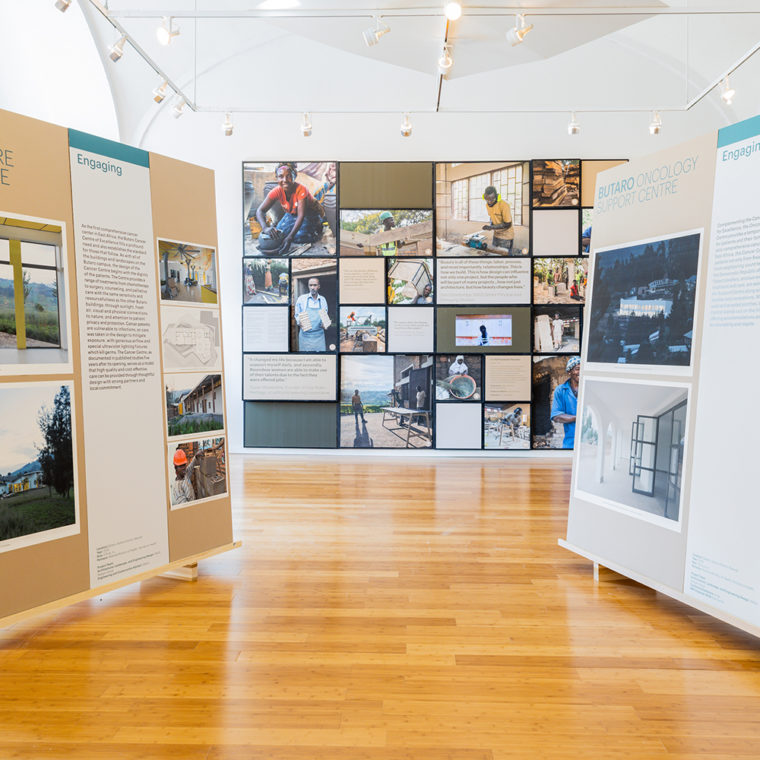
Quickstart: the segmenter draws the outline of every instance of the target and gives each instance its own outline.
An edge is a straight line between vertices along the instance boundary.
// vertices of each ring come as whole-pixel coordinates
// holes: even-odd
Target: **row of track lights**
[[[512,47],[522,43],[525,37],[533,28],[533,24],[527,24],[524,14],[516,14],[516,25],[507,32],[506,36]],[[380,20],[380,16],[374,16],[375,25],[363,31],[362,36],[367,46],[375,46],[383,36],[390,32],[390,28]],[[180,30],[174,27],[172,16],[162,18],[162,24],[155,30],[159,44],[168,45],[180,34]],[[447,76],[453,65],[450,44],[444,43],[442,56],[438,59],[438,71],[441,76]],[[122,35],[109,49],[109,56],[115,63],[122,58],[128,35]],[[443,8],[447,21],[456,21],[462,16],[462,6],[457,2],[450,2]],[[728,75],[722,81],[720,97],[727,105],[731,105],[736,92],[730,85]],[[153,99],[156,103],[162,103],[169,94],[169,82],[166,78],[152,91]],[[659,135],[662,128],[662,119],[658,111],[653,111],[649,127],[649,135]],[[313,129],[310,113],[302,113],[301,131],[304,138],[312,135]],[[409,113],[404,113],[400,129],[401,136],[408,137],[412,135],[412,126]],[[172,112],[175,118],[179,118],[184,112],[187,102],[183,96],[178,94]],[[576,135],[580,133],[580,124],[577,119],[576,112],[572,112],[567,127],[568,135]],[[234,129],[231,114],[227,112],[221,127],[225,136],[232,136]],[[62,12],[67,11],[73,0],[55,0],[55,7]]]

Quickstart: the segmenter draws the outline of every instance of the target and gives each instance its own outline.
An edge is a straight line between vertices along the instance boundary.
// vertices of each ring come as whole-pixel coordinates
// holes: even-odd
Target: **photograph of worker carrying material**
[[[534,323],[534,353],[579,353],[581,336],[581,315],[582,307],[560,306],[538,306],[533,309]]]
[[[72,383],[44,383],[23,385],[3,384],[0,388],[0,412],[3,422],[4,433],[0,438],[0,469],[4,474],[0,478],[0,552],[19,548],[79,533],[75,480],[75,465],[72,441]],[[12,583],[11,578],[6,578],[6,583]]]
[[[243,305],[262,305],[285,304],[289,303],[290,282],[289,261],[285,259],[244,258],[243,263]]]
[[[537,258],[533,260],[533,298],[535,304],[568,304],[585,305],[588,268],[588,259],[584,257],[576,257],[556,258]]]
[[[169,480],[171,509],[183,508],[195,503],[227,494],[225,438],[221,437],[176,442],[170,443],[168,449]]]
[[[291,350],[304,352],[336,351],[338,337],[336,324],[337,278],[337,268],[335,259],[301,259],[292,261],[291,274],[292,321],[291,330]]]
[[[552,207],[571,207],[580,205],[580,161],[576,159],[563,159],[559,160],[533,160],[533,208]]]
[[[436,163],[436,247],[438,256],[525,256],[530,254],[530,163],[526,161],[506,162]]]
[[[484,419],[484,449],[530,449],[530,404],[525,402],[520,403],[486,404],[483,409]]]
[[[693,231],[662,238],[632,242],[626,245],[598,250],[595,259],[593,300],[590,305],[590,327],[588,341],[588,361],[606,364],[647,365],[663,367],[688,367],[691,361],[698,267],[701,242],[701,231]]]
[[[386,311],[385,307],[349,306],[340,306],[340,313],[339,327],[340,335],[340,353],[384,353],[386,349],[386,340],[387,322]]]
[[[340,446],[350,448],[427,448],[432,446],[432,401],[434,365],[432,355],[398,355],[394,356],[345,356],[341,358],[340,399]]]
[[[333,162],[294,162],[258,163],[248,162],[243,166],[244,214],[244,255],[265,257],[332,256],[336,255],[337,223],[337,165]]]
[[[458,354],[456,355],[437,355],[435,359],[436,372],[435,383],[435,401],[480,401],[482,392],[482,356],[470,354]]]
[[[421,259],[416,258],[406,259],[390,258],[388,262],[387,277],[387,304],[392,305],[429,305],[433,303],[433,258]]]
[[[158,246],[160,291],[162,300],[187,303],[218,304],[217,288],[216,251],[212,248],[192,244],[158,239]]]
[[[363,210],[341,209],[340,216],[340,255],[355,256],[433,256],[433,210],[405,209],[381,210]]]
[[[187,373],[164,375],[168,437],[185,436],[208,432],[218,432],[224,429],[224,405],[221,374]]]

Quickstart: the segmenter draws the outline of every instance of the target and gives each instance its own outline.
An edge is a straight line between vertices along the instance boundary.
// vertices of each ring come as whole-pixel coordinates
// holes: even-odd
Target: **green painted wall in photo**
[[[340,162],[340,207],[350,209],[433,208],[433,164],[429,162]]]
[[[335,448],[337,436],[337,405],[334,403],[244,402],[244,447],[278,447]]]

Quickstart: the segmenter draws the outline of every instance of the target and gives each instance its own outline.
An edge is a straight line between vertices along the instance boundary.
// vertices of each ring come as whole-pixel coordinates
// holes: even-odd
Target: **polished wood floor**
[[[0,635],[0,758],[70,760],[461,760],[646,758],[712,760],[760,757],[760,646],[754,638],[611,573],[594,585],[591,564],[556,546],[564,534],[570,470],[567,463],[482,460],[363,459],[342,457],[301,459],[231,457],[236,527],[244,548],[203,562],[197,584],[159,578],[15,626]]]

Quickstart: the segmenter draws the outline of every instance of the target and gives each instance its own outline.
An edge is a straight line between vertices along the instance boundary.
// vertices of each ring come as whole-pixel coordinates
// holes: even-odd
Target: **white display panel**
[[[719,131],[712,224],[710,239],[711,254],[701,350],[700,389],[697,404],[698,434],[695,440],[693,483],[687,550],[685,594],[755,625],[760,625],[760,554],[756,543],[760,530],[760,512],[758,508],[756,431],[760,422],[760,411],[744,393],[736,392],[738,365],[743,377],[756,378],[760,365],[755,347],[760,329],[760,303],[756,288],[760,273],[760,199],[757,193],[757,178],[760,174],[760,117]]]
[[[82,354],[82,397],[85,449],[103,454],[86,458],[86,474],[91,586],[103,585],[164,564],[169,560],[166,503],[163,391],[161,378],[155,254],[153,238],[150,177],[147,153],[89,136],[80,136],[70,147],[81,344],[87,348]],[[128,466],[123,456],[107,455],[117,450],[128,455]]]

